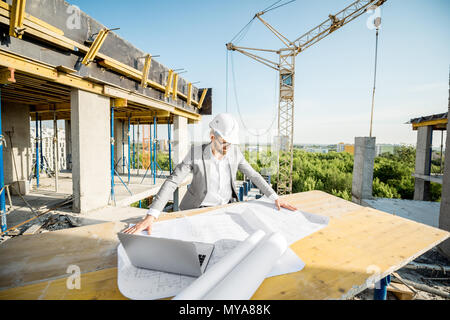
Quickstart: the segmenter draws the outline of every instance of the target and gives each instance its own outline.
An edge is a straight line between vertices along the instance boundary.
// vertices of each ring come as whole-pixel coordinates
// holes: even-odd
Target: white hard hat
[[[239,127],[238,123],[231,114],[227,113],[220,113],[210,122],[209,127],[215,131],[215,132],[227,142],[233,144],[239,144],[239,139],[238,133],[239,131]]]

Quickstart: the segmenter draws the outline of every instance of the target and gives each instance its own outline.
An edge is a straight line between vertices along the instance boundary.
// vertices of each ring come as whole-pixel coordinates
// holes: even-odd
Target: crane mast
[[[367,11],[383,5],[387,0],[359,0],[354,2],[339,12],[333,15],[330,14],[328,19],[316,27],[296,39],[291,41],[267,22],[261,17],[266,11],[256,13],[253,19],[259,19],[285,46],[277,50],[235,46],[231,42],[226,44],[228,50],[239,52],[279,72],[278,126],[277,145],[278,153],[277,157],[278,161],[277,194],[283,195],[292,193],[293,153],[294,118],[295,66],[295,59],[297,55],[361,15]],[[264,52],[278,55],[278,60],[274,61],[256,54],[256,52]]]

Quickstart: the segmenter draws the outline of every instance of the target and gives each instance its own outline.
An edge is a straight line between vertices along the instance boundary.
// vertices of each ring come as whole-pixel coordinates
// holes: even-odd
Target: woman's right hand
[[[149,236],[151,233],[152,229],[152,225],[156,219],[155,217],[151,215],[147,215],[144,219],[136,224],[136,225],[129,227],[122,232],[132,234],[136,233],[140,233],[143,230],[147,230]]]

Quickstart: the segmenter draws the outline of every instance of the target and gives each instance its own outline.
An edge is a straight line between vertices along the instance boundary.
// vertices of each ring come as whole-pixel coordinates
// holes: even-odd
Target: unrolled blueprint
[[[153,225],[151,236],[177,239],[181,240],[213,243],[215,247],[206,271],[220,261],[251,235],[260,230],[267,234],[276,233],[284,237],[288,246],[293,243],[324,227],[328,224],[328,217],[296,211],[295,212],[284,209],[276,210],[273,203],[265,197],[256,201],[248,202],[211,211],[207,213],[189,217],[180,218],[158,222]],[[118,282],[119,290],[126,296],[132,299],[156,299],[174,296],[190,285],[197,278],[138,268],[133,266],[127,256],[123,247],[119,244],[118,251]],[[304,263],[289,247],[273,265],[266,277],[299,271],[304,267]]]

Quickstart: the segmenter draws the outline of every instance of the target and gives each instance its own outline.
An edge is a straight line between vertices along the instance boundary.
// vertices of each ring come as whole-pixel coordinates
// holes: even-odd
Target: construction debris
[[[78,222],[76,218],[69,215],[64,216],[66,217],[69,222],[72,226],[73,227],[78,227],[82,226],[82,224]]]
[[[11,231],[12,229],[17,228],[26,224],[32,221],[37,218],[38,219],[42,216],[68,204],[72,202],[73,201],[73,197],[72,195],[57,203],[52,204],[52,206],[48,205],[39,208],[38,212],[40,212],[36,216],[21,223],[1,233],[0,235],[4,235],[3,234]],[[40,211],[44,210],[41,213]]]
[[[433,248],[412,262],[392,274],[392,281],[388,288],[387,300],[441,300],[450,299],[450,280],[448,272],[450,265],[450,261],[439,252],[438,248]],[[373,289],[367,289],[354,297],[353,300],[372,300],[374,296]]]
[[[411,281],[407,280],[403,280],[405,283],[413,287],[422,291],[423,291],[437,295],[438,295],[447,299],[450,299],[450,294],[442,291],[441,290],[430,287],[424,284],[418,283]]]
[[[15,228],[13,229],[11,229],[10,232],[9,230],[7,234],[9,235],[7,236],[17,236],[21,234],[21,231],[19,229]]]
[[[450,266],[444,266],[433,264],[428,264],[412,262],[405,266],[405,268],[410,269],[416,270],[419,269],[423,269],[435,271],[440,271],[444,273],[450,272]]]
[[[400,283],[391,283],[387,288],[388,291],[393,293],[399,300],[413,300],[416,295],[416,293],[409,288],[409,287],[404,284]]]
[[[34,234],[42,227],[42,223],[37,223],[35,224],[34,224],[25,231],[24,231],[23,235],[30,235]]]

